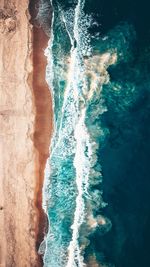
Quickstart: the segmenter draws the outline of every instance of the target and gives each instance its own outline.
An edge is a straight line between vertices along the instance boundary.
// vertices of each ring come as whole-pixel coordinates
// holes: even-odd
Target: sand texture
[[[49,90],[46,91],[48,96],[43,95],[47,102],[45,105],[47,118],[41,126],[46,130],[42,131],[38,117],[36,104],[37,105],[43,101],[38,102],[38,98],[43,99],[40,95],[35,96],[34,80],[33,69],[33,29],[29,21],[28,4],[28,0],[19,1],[21,0],[9,1],[1,0],[0,3],[0,267],[20,267],[41,266],[36,250],[37,238],[39,231],[40,210],[41,206],[41,191],[44,166],[48,153],[50,129],[50,124],[46,127],[50,113],[50,106],[48,100],[50,97]],[[45,110],[41,113],[44,119]],[[42,158],[42,167],[39,165]],[[46,144],[43,149],[42,143]],[[42,147],[42,151],[40,153],[40,147]]]

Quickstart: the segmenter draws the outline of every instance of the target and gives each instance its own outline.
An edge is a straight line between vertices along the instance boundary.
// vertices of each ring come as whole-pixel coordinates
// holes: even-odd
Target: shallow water
[[[94,1],[74,0],[55,0],[51,2],[53,13],[50,42],[45,52],[48,60],[46,78],[52,93],[54,117],[54,131],[50,149],[50,157],[47,162],[43,192],[43,206],[47,214],[49,222],[49,230],[45,238],[44,267],[52,267],[101,266],[142,266],[139,257],[135,257],[136,252],[145,248],[144,239],[145,231],[144,224],[148,224],[149,205],[141,203],[149,194],[148,187],[148,168],[147,164],[149,149],[148,137],[149,133],[149,62],[148,57],[150,53],[146,28],[142,31],[137,21],[140,7],[137,3],[137,10],[133,4],[129,7],[135,9],[135,14],[128,11],[129,3],[123,3],[121,7],[115,0],[114,4]],[[146,259],[141,256],[143,267],[147,266]],[[137,161],[143,162],[145,167],[138,166]],[[139,208],[142,215],[139,217]],[[139,241],[139,247],[135,244]],[[147,18],[145,14],[145,22]]]

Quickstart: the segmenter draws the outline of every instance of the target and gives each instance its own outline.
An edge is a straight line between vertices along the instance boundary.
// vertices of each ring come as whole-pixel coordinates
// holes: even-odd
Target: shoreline
[[[30,22],[32,25],[32,60],[33,64],[32,81],[32,91],[34,100],[35,112],[34,132],[33,139],[34,146],[36,150],[36,172],[37,182],[35,190],[35,207],[36,205],[38,219],[36,233],[36,246],[37,252],[40,245],[44,238],[48,225],[47,216],[44,211],[42,207],[42,192],[46,162],[49,156],[49,151],[50,143],[52,132],[52,102],[50,90],[45,79],[46,71],[47,59],[45,55],[44,56],[44,51],[48,44],[49,39],[42,28],[36,25],[35,20],[37,13],[37,0],[32,0],[32,4],[30,1],[29,14],[30,12]],[[44,266],[43,265],[42,255],[38,255],[39,261],[40,266]]]
[[[3,267],[9,266],[14,267],[29,267],[43,267],[42,257],[37,253],[40,243],[42,242],[47,225],[47,218],[42,208],[42,191],[45,165],[49,154],[50,139],[52,131],[52,109],[50,91],[45,80],[46,57],[44,55],[44,50],[47,45],[48,39],[41,28],[34,27],[31,22],[32,17],[29,11],[30,0],[22,1],[18,0],[2,1],[0,4],[0,54],[2,63],[0,67],[0,126],[1,130],[0,137],[0,173],[1,177],[0,182],[0,266]],[[32,0],[32,2],[37,3],[37,0]]]
[[[3,1],[0,5],[1,10],[0,15],[0,54],[2,63],[0,69],[0,124],[1,131],[0,138],[0,154],[1,158],[0,171],[1,178],[0,183],[1,194],[0,199],[0,266],[4,267],[8,266],[17,267],[35,266],[39,266],[39,260],[35,246],[37,234],[38,211],[35,207],[35,191],[37,187],[37,155],[33,141],[34,133],[35,129],[34,125],[35,121],[35,106],[33,101],[32,86],[31,86],[33,67],[32,60],[32,27],[29,21],[29,14],[28,9],[29,1],[12,0],[8,1]]]

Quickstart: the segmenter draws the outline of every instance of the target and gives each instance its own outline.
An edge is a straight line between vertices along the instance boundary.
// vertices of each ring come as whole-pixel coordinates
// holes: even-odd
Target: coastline
[[[31,36],[32,30],[28,18],[28,0],[21,2],[18,0],[6,2],[6,1],[1,2],[0,35],[1,40],[0,45],[1,58],[0,77],[0,125],[1,131],[0,136],[1,158],[1,165],[0,172],[1,176],[0,183],[1,192],[0,201],[1,208],[0,215],[0,265],[4,267],[9,266],[16,267],[20,267],[31,266],[38,266],[38,258],[35,246],[37,215],[34,202],[34,191],[36,187],[36,176],[35,169],[36,155],[32,140],[34,131],[35,109],[32,99],[32,94],[28,82],[28,76],[32,73],[33,69],[31,58],[32,47]]]
[[[1,1],[0,6],[0,36],[1,40],[0,45],[0,54],[2,63],[0,67],[0,126],[1,130],[0,137],[0,173],[1,177],[0,182],[0,266],[23,267],[29,266],[38,267],[42,267],[42,259],[37,253],[38,248],[43,238],[46,225],[46,219],[42,207],[42,188],[44,176],[44,170],[46,161],[49,154],[49,149],[50,137],[52,129],[52,113],[50,92],[46,83],[45,78],[46,56],[45,58],[43,49],[47,46],[47,39],[42,30],[31,25],[29,11],[29,1],[11,0],[9,2]]]
[[[36,166],[37,178],[37,183],[35,193],[35,204],[37,209],[38,217],[38,221],[36,233],[36,245],[37,251],[44,238],[44,236],[47,231],[47,216],[44,211],[42,207],[42,190],[44,177],[44,173],[46,162],[49,156],[49,151],[50,143],[52,132],[52,119],[53,121],[52,112],[52,103],[50,91],[45,79],[47,61],[44,51],[48,44],[49,39],[42,28],[37,26],[35,20],[38,12],[37,5],[37,0],[31,0],[29,10],[31,18],[30,22],[33,26],[32,27],[32,40],[33,46],[32,59],[33,63],[32,84],[33,95],[35,108],[35,118],[34,129],[33,142],[36,150],[37,160]],[[41,266],[43,262],[41,256],[39,256],[39,259]]]

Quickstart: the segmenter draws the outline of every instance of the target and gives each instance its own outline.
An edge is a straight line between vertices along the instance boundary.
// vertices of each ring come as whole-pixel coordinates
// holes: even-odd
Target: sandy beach
[[[52,120],[53,122],[52,113],[52,102],[51,98],[50,91],[46,82],[45,77],[45,73],[46,69],[47,61],[46,57],[44,55],[44,51],[48,44],[49,37],[46,35],[41,27],[38,27],[35,21],[37,9],[35,8],[37,5],[37,0],[32,0],[30,7],[30,13],[31,17],[30,21],[33,26],[32,31],[32,37],[33,51],[32,56],[33,68],[33,72],[31,76],[33,93],[34,103],[36,111],[35,116],[34,133],[33,138],[34,146],[36,150],[38,158],[37,157],[36,173],[37,171],[38,182],[36,188],[35,196],[36,202],[36,206],[38,210],[39,222],[37,225],[37,246],[38,248],[43,239],[45,231],[47,231],[47,219],[45,214],[42,208],[42,190],[46,161],[49,155],[49,150],[50,142],[52,131]]]
[[[42,188],[45,163],[49,153],[49,147],[52,119],[50,92],[44,80],[45,74],[46,59],[42,50],[46,47],[48,39],[40,29],[33,27],[29,21],[30,17],[28,10],[28,0],[14,0],[10,1],[1,1],[0,6],[0,91],[0,267],[35,267],[42,266],[42,262],[37,254],[37,250],[43,236],[45,221],[45,216],[42,210]],[[39,37],[43,40],[39,45]]]

